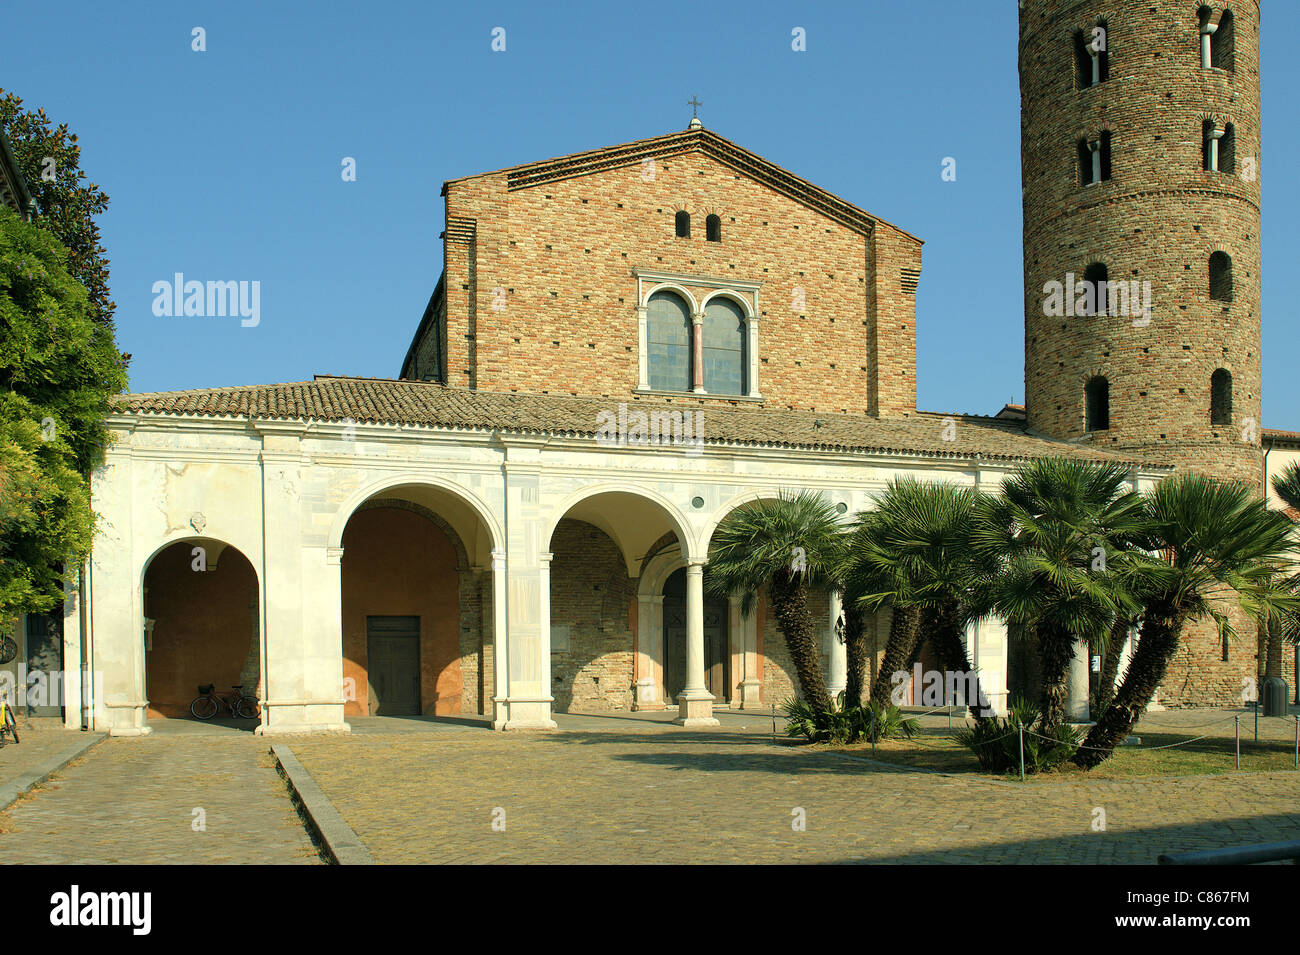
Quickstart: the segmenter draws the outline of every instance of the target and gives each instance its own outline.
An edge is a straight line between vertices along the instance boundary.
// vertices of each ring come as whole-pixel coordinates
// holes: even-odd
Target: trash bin
[[[1281,678],[1266,678],[1263,683],[1263,716],[1272,717],[1286,716],[1288,711],[1289,687],[1286,681]]]

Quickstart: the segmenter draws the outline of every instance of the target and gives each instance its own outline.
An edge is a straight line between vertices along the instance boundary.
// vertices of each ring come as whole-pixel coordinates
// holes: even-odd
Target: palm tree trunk
[[[966,700],[972,716],[978,723],[986,718],[984,695],[971,666],[963,639],[965,631],[957,605],[947,604],[926,614],[928,629],[941,665],[947,673],[970,675],[967,684],[968,689],[973,689],[975,700]]]
[[[818,649],[807,601],[807,590],[803,575],[783,571],[773,576],[771,583],[772,609],[778,628],[784,637],[804,698],[820,720],[831,710],[831,702],[821,669]]]
[[[861,705],[865,682],[864,677],[867,657],[864,614],[851,600],[845,608],[845,623],[844,632],[848,672],[845,694],[846,706],[856,706]]]
[[[919,640],[921,616],[917,608],[903,608],[893,607],[888,640],[879,671],[871,691],[871,702],[884,707],[891,702],[892,682],[893,674],[907,669]]]
[[[1119,664],[1129,632],[1135,621],[1124,617],[1118,617],[1111,628],[1107,647],[1103,657],[1103,663],[1094,700],[1094,713],[1101,715],[1115,697]]]
[[[1116,746],[1128,736],[1165,677],[1169,663],[1176,651],[1186,615],[1182,608],[1164,601],[1150,603],[1146,610],[1139,638],[1124,680],[1111,704],[1090,732],[1072,761],[1085,768],[1096,766],[1110,756]]]
[[[1075,639],[1073,634],[1051,628],[1037,628],[1043,688],[1042,721],[1043,732],[1049,735],[1052,729],[1065,721],[1069,686],[1070,665],[1075,653]]]

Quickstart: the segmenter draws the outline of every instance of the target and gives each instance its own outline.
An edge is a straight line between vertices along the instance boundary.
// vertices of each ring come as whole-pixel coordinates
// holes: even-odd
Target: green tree
[[[1164,679],[1187,622],[1208,616],[1216,620],[1225,636],[1235,636],[1229,617],[1223,610],[1223,601],[1236,602],[1255,621],[1294,623],[1300,607],[1288,569],[1295,552],[1291,522],[1280,512],[1266,510],[1256,492],[1244,484],[1221,483],[1200,475],[1189,474],[1163,479],[1144,499],[1143,508],[1150,535],[1149,548],[1158,556],[1147,559],[1142,570],[1144,592],[1140,633],[1124,679],[1112,702],[1089,733],[1073,761],[1088,768],[1105,760],[1132,729]]]
[[[68,250],[66,268],[88,292],[90,317],[98,323],[112,329],[114,307],[109,290],[109,261],[102,245],[95,217],[107,209],[109,198],[98,185],[89,181],[80,167],[80,148],[77,137],[64,123],[55,127],[42,109],[32,112],[24,109],[22,98],[0,89],[0,126],[11,141],[15,158],[38,208],[39,224],[54,235]],[[125,369],[126,356],[120,358]]]
[[[1133,539],[1143,531],[1141,497],[1124,487],[1130,473],[1125,466],[1049,457],[1026,464],[1003,486],[1001,495],[984,499],[977,522],[974,549],[980,563],[994,571],[990,607],[1011,623],[1032,626],[1041,655],[1043,690],[1043,729],[1048,730],[1065,721],[1070,663],[1078,646],[1106,645],[1116,615],[1132,612],[1136,601],[1125,583],[1132,579]]]
[[[0,208],[0,463],[0,627],[10,625],[18,612],[47,612],[60,598],[61,567],[66,560],[78,565],[89,553],[94,520],[90,505],[89,476],[109,438],[104,423],[111,396],[125,388],[126,378],[110,329],[94,320],[86,291],[67,270],[68,251],[46,230],[24,221],[9,208]]]
[[[777,500],[765,499],[736,509],[723,520],[714,534],[706,578],[714,593],[740,595],[744,613],[751,612],[757,594],[766,587],[770,596],[773,617],[786,642],[804,700],[810,705],[820,726],[832,707],[820,662],[820,653],[808,600],[810,586],[835,586],[846,534],[831,503],[818,493],[805,490],[797,493],[783,492]]]

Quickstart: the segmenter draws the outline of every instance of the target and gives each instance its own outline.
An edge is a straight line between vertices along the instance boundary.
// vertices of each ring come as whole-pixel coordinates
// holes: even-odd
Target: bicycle
[[[231,688],[237,692],[230,698],[219,697],[215,692],[215,683],[197,687],[200,694],[190,705],[190,711],[194,717],[200,720],[207,720],[215,717],[223,704],[235,718],[252,719],[258,718],[260,711],[256,697],[244,692],[243,685],[236,685]]]
[[[12,736],[13,743],[20,743],[17,727],[16,716],[11,705],[7,699],[0,699],[0,745],[6,745],[8,741],[5,737]]]

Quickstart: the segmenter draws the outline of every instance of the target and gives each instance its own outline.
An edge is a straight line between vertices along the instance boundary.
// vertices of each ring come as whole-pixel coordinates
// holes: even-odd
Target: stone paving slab
[[[18,719],[18,730],[21,742],[16,744],[9,742],[0,748],[0,792],[50,763],[54,758],[91,738],[90,734],[77,730],[64,729],[61,719]],[[0,796],[0,811],[6,807],[9,801]],[[102,738],[103,734],[93,734],[95,739]]]
[[[866,761],[774,743],[762,736],[733,732],[661,732],[620,721],[607,731],[540,734],[397,734],[295,740],[293,750],[379,863],[777,863],[804,862],[1153,864],[1160,853],[1300,838],[1300,774],[1286,773],[1172,779],[1069,782],[1026,786],[887,769]],[[1106,831],[1093,831],[1098,809],[1104,811]],[[806,831],[795,831],[799,809],[806,818]]]
[[[293,806],[264,741],[244,735],[114,738],[107,740],[16,803],[9,811],[13,830],[0,835],[0,864],[212,864],[216,863],[315,864],[321,860]],[[202,809],[205,831],[194,830],[195,809]]]

